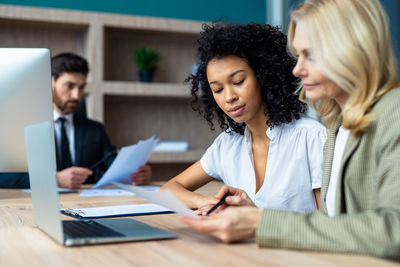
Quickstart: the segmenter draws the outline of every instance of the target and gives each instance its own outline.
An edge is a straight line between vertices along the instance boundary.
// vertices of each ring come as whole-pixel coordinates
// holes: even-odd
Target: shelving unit
[[[90,66],[87,90],[87,111],[90,118],[103,122],[111,140],[118,148],[135,143],[139,140],[155,135],[163,141],[184,140],[189,142],[189,152],[154,152],[149,161],[152,167],[154,180],[163,180],[171,178],[199,159],[218,133],[210,131],[208,124],[198,117],[197,113],[191,110],[189,87],[182,82],[192,72],[201,22],[133,16],[43,8],[35,8],[6,5],[0,5],[0,47],[49,47],[53,55],[61,52],[70,51],[81,55],[88,59]],[[133,59],[133,50],[143,46],[150,46],[159,51],[163,58],[155,74],[154,83],[142,83],[138,81],[137,69]]]
[[[137,68],[134,62],[133,50],[144,46],[148,46],[153,48],[161,53],[162,59],[155,74],[154,82],[171,83],[182,83],[193,67],[195,59],[196,47],[196,41],[198,38],[198,33],[186,33],[169,31],[143,30],[121,28],[109,27],[105,26],[104,35],[105,53],[104,58],[105,62],[104,75],[104,80],[115,81],[138,81]],[[122,64],[123,69],[119,68]]]

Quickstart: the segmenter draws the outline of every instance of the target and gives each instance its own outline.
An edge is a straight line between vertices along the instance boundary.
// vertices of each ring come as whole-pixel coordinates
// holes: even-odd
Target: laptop
[[[70,246],[116,242],[137,241],[177,238],[175,234],[162,230],[132,219],[119,218],[113,219],[69,220],[61,220],[56,174],[56,162],[55,158],[53,126],[51,122],[46,121],[41,123],[28,126],[25,127],[25,136],[28,166],[29,172],[35,224],[44,232],[58,242],[66,246]]]

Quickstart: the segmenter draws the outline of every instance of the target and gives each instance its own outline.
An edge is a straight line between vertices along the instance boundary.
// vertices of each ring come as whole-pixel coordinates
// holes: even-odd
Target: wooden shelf
[[[184,84],[174,83],[152,83],[130,82],[102,82],[102,95],[118,95],[135,96],[158,97],[169,97],[186,98],[190,97],[190,90],[188,86]]]
[[[196,149],[194,150],[190,150],[183,152],[153,152],[148,162],[152,164],[157,163],[192,163],[197,161],[200,160],[206,149]]]

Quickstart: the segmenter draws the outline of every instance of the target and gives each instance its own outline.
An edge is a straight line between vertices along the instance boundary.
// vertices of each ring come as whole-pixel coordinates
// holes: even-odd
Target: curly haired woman
[[[316,209],[319,205],[319,189],[321,185],[323,162],[323,146],[326,140],[326,129],[319,123],[311,119],[302,117],[306,107],[295,93],[299,83],[291,71],[295,65],[295,61],[286,50],[286,36],[276,27],[255,23],[244,25],[214,23],[210,25],[204,25],[199,41],[198,56],[198,71],[186,79],[191,84],[192,107],[204,116],[213,130],[215,122],[224,130],[207,150],[200,160],[164,185],[162,189],[168,188],[189,207],[199,209],[197,214],[204,214],[219,200],[213,196],[202,196],[192,191],[215,179],[221,179],[226,185],[238,188],[246,192],[249,197],[246,201],[259,207],[283,210],[290,210],[305,213]]]

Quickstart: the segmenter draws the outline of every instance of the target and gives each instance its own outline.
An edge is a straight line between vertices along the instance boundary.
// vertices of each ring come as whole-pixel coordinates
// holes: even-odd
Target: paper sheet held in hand
[[[130,175],[138,170],[139,167],[145,164],[152,153],[154,147],[158,141],[154,136],[146,140],[140,140],[137,144],[129,146],[122,147],[116,158],[100,180],[94,185],[94,189],[108,185],[113,181],[118,181],[124,183],[131,183]]]

